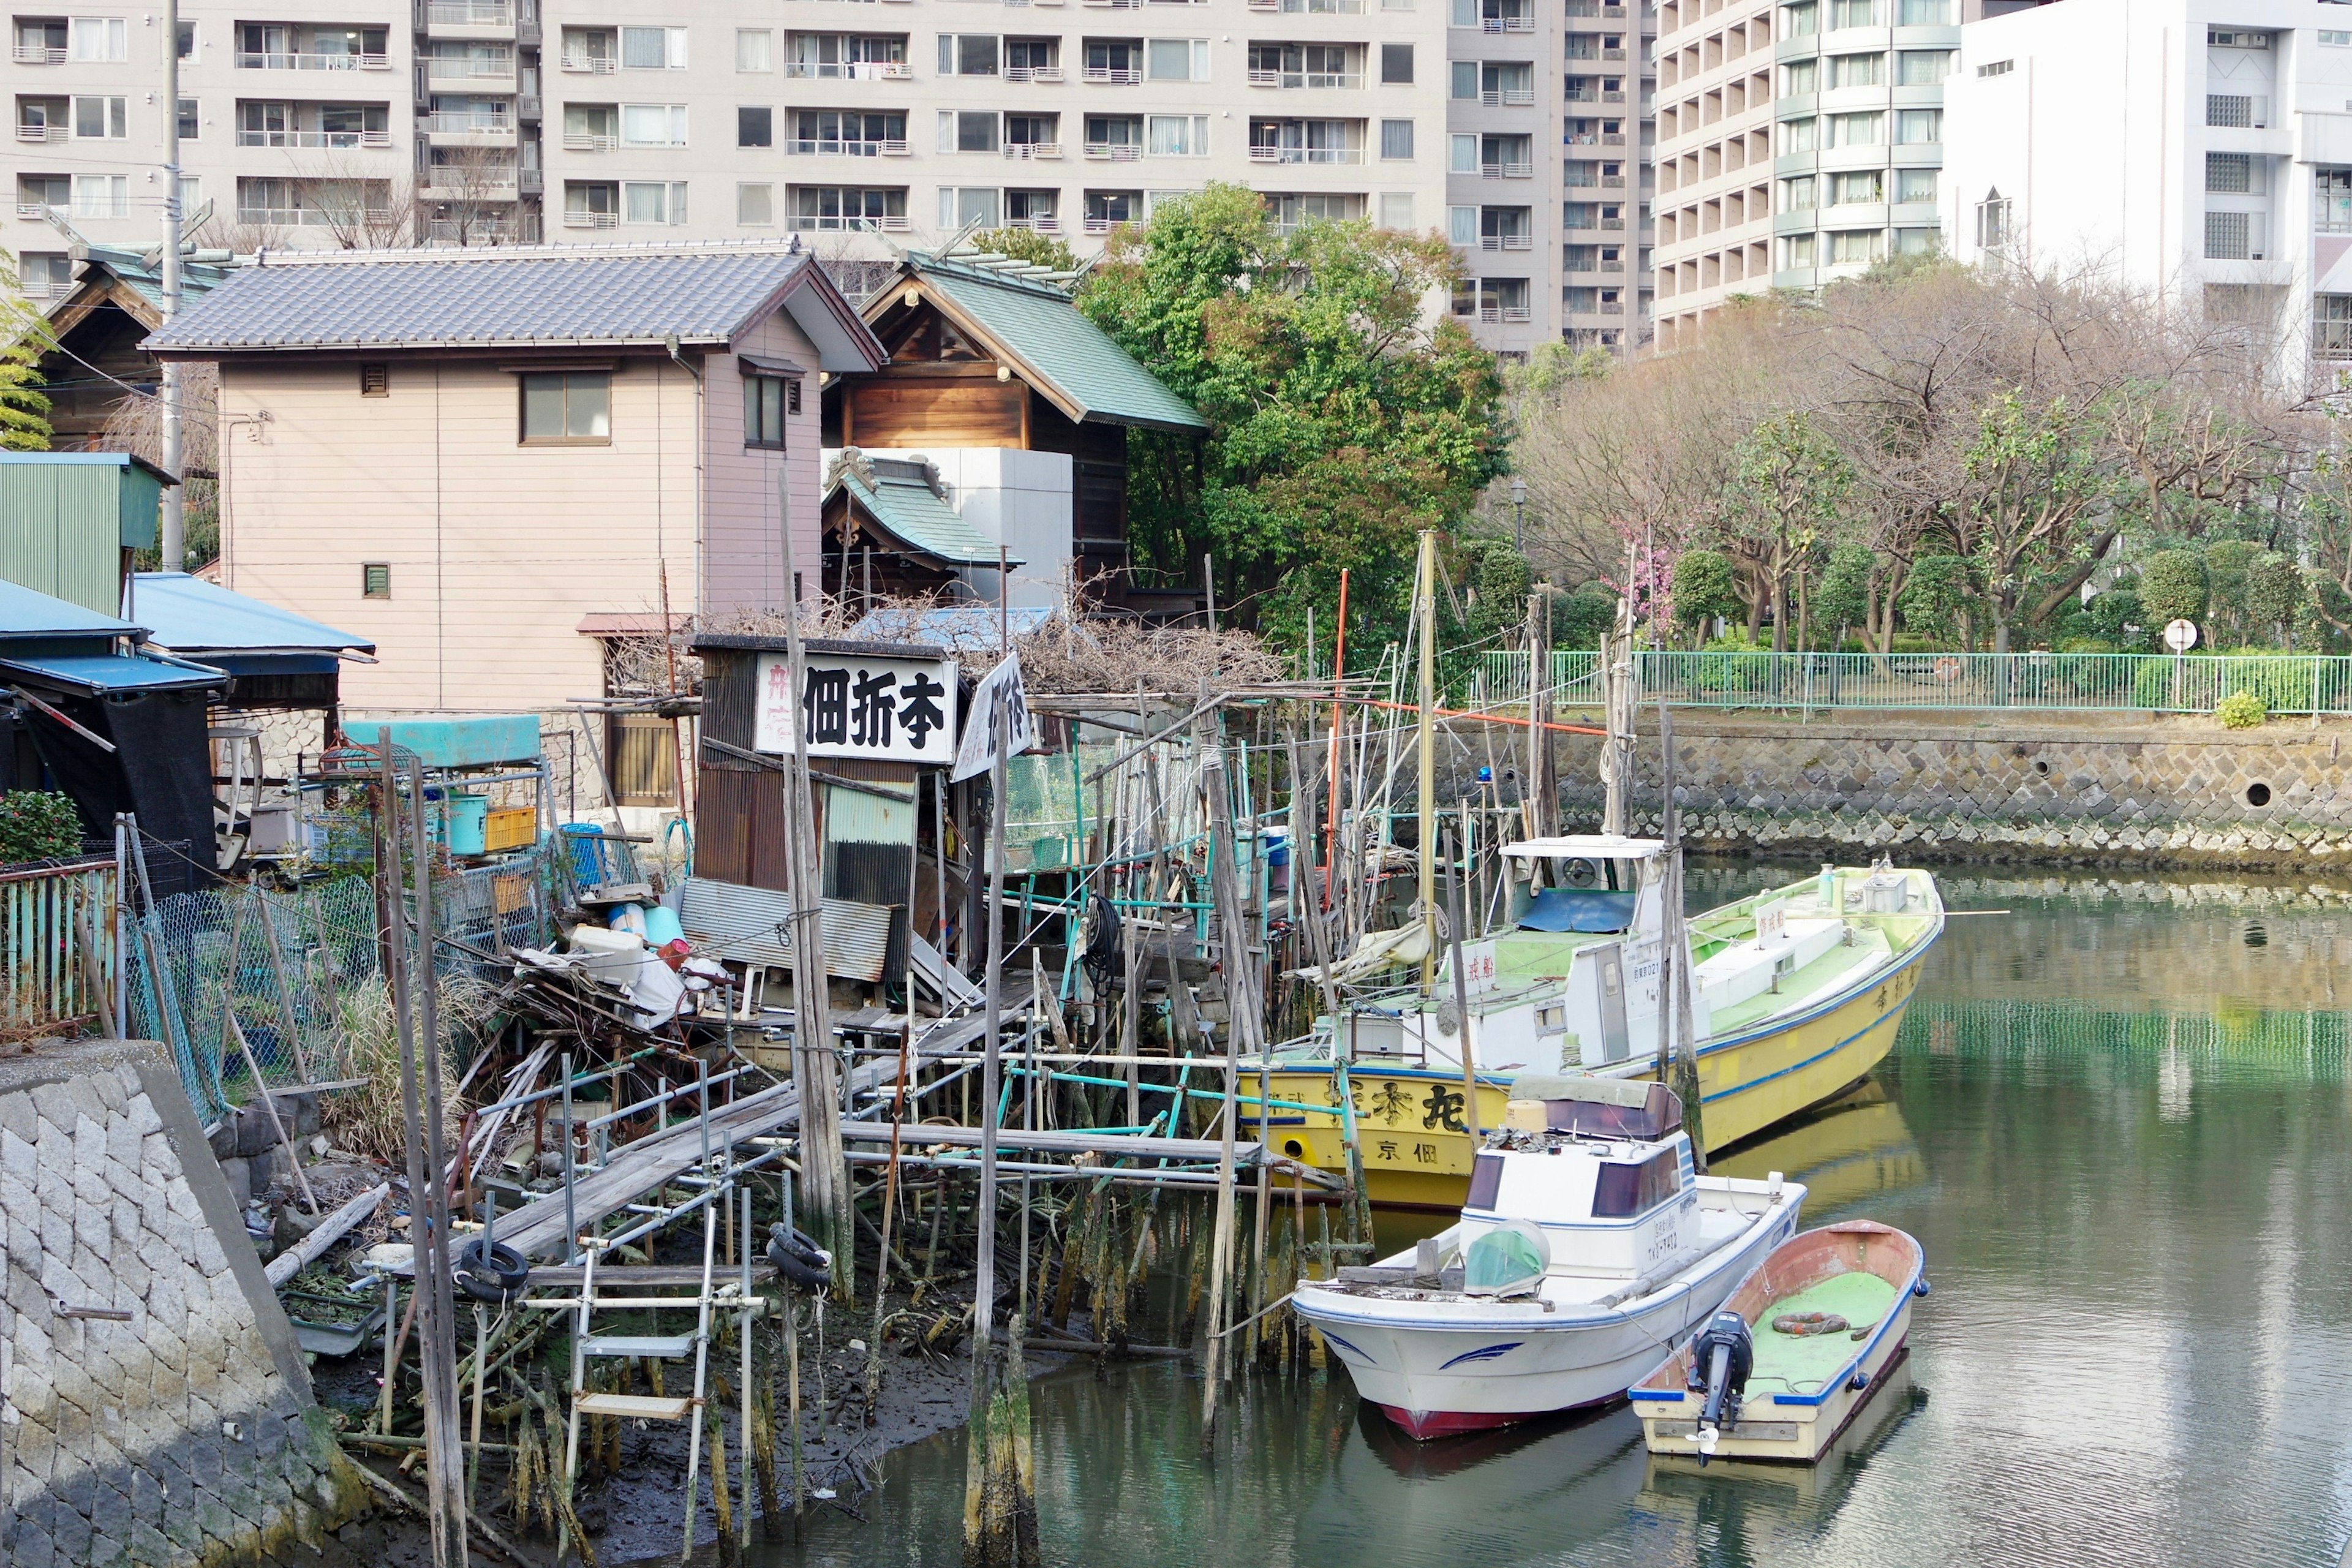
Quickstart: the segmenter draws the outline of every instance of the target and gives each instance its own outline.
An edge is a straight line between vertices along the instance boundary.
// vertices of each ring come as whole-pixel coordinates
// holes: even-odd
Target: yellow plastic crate
[[[538,813],[535,807],[495,808],[487,814],[485,837],[487,850],[492,853],[529,846],[536,841],[538,827]]]

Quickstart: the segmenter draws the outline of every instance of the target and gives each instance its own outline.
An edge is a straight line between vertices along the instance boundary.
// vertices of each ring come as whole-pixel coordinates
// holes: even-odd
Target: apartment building
[[[183,193],[209,242],[246,248],[686,238],[802,233],[826,253],[884,255],[873,234],[921,244],[973,225],[1029,226],[1087,249],[1167,195],[1220,179],[1253,185],[1285,225],[1339,216],[1448,235],[1474,275],[1453,306],[1496,349],[1521,353],[1562,326],[1559,193],[1569,187],[1549,105],[1569,100],[1569,137],[1595,137],[1578,178],[1627,181],[1614,222],[1629,222],[1639,171],[1639,37],[1622,7],[1590,0],[1565,43],[1557,10],[1522,0],[796,0],[761,6],[566,0],[186,0],[179,34]],[[15,0],[7,71],[15,201],[0,234],[37,291],[65,288],[67,245],[50,213],[95,242],[152,242],[163,214],[163,61],[160,16],[108,0]],[[1591,326],[1631,319],[1595,310],[1578,318]],[[1637,228],[1611,264],[1633,265]]]
[[[1669,0],[1659,8],[1658,52],[1656,310],[1660,342],[1685,342],[1726,300],[1782,289],[1811,289],[1864,270],[1890,254],[1938,248],[1945,86],[1961,42],[1958,0],[1804,0],[1784,5]]]
[[[1571,342],[1626,352],[1649,340],[1651,315],[1655,74],[1653,58],[1658,9],[1651,0],[1619,5],[1600,0],[1568,0],[1563,34],[1564,66],[1562,140],[1564,157],[1562,333]]]
[[[2064,273],[2100,273],[2276,335],[2281,375],[2333,378],[2352,367],[2352,5],[2309,0],[2070,0],[1968,25],[1948,105],[1952,141],[1945,216],[1961,257]]]

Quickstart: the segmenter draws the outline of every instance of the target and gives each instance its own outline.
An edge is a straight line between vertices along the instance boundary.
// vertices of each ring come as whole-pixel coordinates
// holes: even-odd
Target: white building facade
[[[1944,89],[1961,42],[1959,0],[1801,0],[1796,4],[1705,4],[1703,0],[1671,0],[1659,10],[1658,58],[1656,313],[1661,343],[1685,344],[1727,300],[1780,289],[1810,289],[1863,271],[1892,253],[1933,251],[1940,245],[1940,172],[1945,160]]]
[[[1945,216],[1962,259],[2002,261],[2038,271],[2101,274],[2233,320],[2263,322],[2289,345],[2308,344],[2315,363],[2352,362],[2352,5],[2313,0],[2065,0],[2060,4],[1969,25],[1947,106],[1951,143]],[[2289,353],[2289,374],[2300,369],[2300,349]]]
[[[1517,353],[1562,331],[1565,195],[1599,197],[1579,268],[1582,327],[1621,342],[1636,308],[1643,110],[1642,7],[1579,0],[780,0],[769,5],[625,0],[316,0],[261,8],[238,0],[184,0],[179,43],[183,192],[207,243],[236,247],[674,240],[800,232],[831,252],[882,254],[865,230],[920,245],[971,225],[1023,226],[1064,237],[1083,254],[1166,196],[1224,179],[1260,190],[1280,223],[1349,216],[1448,237],[1474,279],[1454,305],[1488,346]],[[15,0],[5,74],[12,126],[0,237],[37,293],[63,290],[67,248],[51,212],[96,241],[152,244],[163,223],[164,51],[161,14],[112,0]]]

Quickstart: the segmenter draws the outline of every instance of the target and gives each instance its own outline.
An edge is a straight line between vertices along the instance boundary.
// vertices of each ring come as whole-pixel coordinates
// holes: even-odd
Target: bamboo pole
[[[1450,963],[1458,1027],[1459,1053],[1465,1095],[1464,1119],[1474,1161],[1483,1144],[1475,1074],[1475,1056],[1466,997],[1466,981],[1461,932],[1463,920],[1459,868],[1450,857],[1447,865]]]
[[[1224,945],[1227,994],[1232,1005],[1223,1080],[1222,1138],[1217,1174],[1214,1224],[1209,1290],[1202,1441],[1203,1457],[1213,1453],[1225,1361],[1223,1342],[1226,1298],[1234,1247],[1235,1205],[1234,1182],[1238,1088],[1237,1066],[1246,1013],[1237,1000],[1249,992],[1247,946],[1237,900],[1232,898],[1232,828],[1225,766],[1222,749],[1204,736],[1199,783],[1212,823],[1209,849],[1212,866],[1212,887]]]
[[[1415,582],[1416,611],[1420,639],[1418,650],[1419,710],[1417,724],[1418,800],[1417,805],[1419,879],[1418,890],[1424,940],[1420,981],[1425,992],[1433,982],[1437,942],[1436,922],[1434,794],[1435,790],[1434,722],[1436,715],[1434,672],[1434,611],[1435,532],[1425,529],[1420,532]]]
[[[1689,994],[1688,950],[1683,906],[1682,851],[1679,835],[1679,812],[1675,802],[1676,762],[1670,710],[1662,700],[1658,706],[1663,793],[1662,831],[1666,884],[1662,900],[1662,946],[1660,981],[1661,1053],[1659,1082],[1669,1082],[1684,1104],[1685,1127],[1692,1144],[1695,1171],[1704,1174],[1707,1166],[1701,1089],[1699,1084]],[[1666,1018],[1674,1018],[1671,1080],[1668,1075]]]

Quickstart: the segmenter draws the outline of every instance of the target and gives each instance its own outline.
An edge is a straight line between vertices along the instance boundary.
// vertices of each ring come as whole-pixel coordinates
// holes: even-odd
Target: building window
[[[1152,115],[1147,118],[1147,151],[1154,156],[1206,156],[1208,152],[1209,120],[1207,116]]]
[[[364,397],[388,397],[389,384],[389,365],[387,362],[362,362],[359,367],[360,395]]]
[[[1479,96],[1480,65],[1475,61],[1456,61],[1450,64],[1450,99],[1458,101],[1477,102]]]
[[[1932,255],[1940,248],[1940,231],[1935,228],[1920,227],[1907,227],[1895,230],[1895,252],[1902,255]]]
[[[996,35],[966,35],[940,34],[937,40],[939,74],[942,76],[996,76],[999,72],[1000,37]]]
[[[683,27],[643,26],[621,27],[621,64],[625,68],[684,70],[687,67],[687,29]]]
[[[1950,73],[1956,50],[1905,50],[1898,54],[1897,81],[1899,85],[1933,85],[1945,79]]]
[[[2352,359],[2352,294],[2321,294],[2315,297],[2313,314],[2313,353],[2315,357],[2332,360]]]
[[[1000,225],[1000,191],[993,187],[941,187],[940,191],[940,228],[950,230],[961,227],[994,228]]]
[[[1207,39],[1152,39],[1146,43],[1145,57],[1147,79],[1154,80],[1208,80],[1210,72],[1210,45]]]
[[[1831,0],[1830,26],[1832,29],[1881,26],[1879,0]]]
[[[761,374],[745,376],[745,446],[751,448],[783,450],[787,447],[787,416],[800,412],[801,388],[798,379]]]
[[[2254,191],[2253,161],[2250,154],[2209,152],[2205,155],[2205,190],[2210,193],[2234,194],[2250,194]]]
[[[2352,30],[2317,29],[2317,42],[2321,47],[2352,47]]]
[[[1899,203],[1935,203],[1937,199],[1937,171],[1933,169],[1904,169],[1895,172],[1895,200]]]
[[[1816,265],[1816,237],[1811,235],[1799,235],[1783,238],[1781,266],[1788,269],[1805,269]]]
[[[635,224],[662,224],[676,226],[687,223],[687,186],[685,183],[626,183],[622,186],[625,221]]]
[[[940,110],[938,116],[939,150],[943,153],[996,153],[1001,148],[1001,126],[999,115],[994,111],[970,111]]]
[[[738,106],[738,148],[768,148],[773,145],[773,111],[770,106]]]
[[[2206,126],[2213,128],[2250,128],[2258,125],[2261,118],[2255,112],[2255,100],[2249,96],[2240,95],[2209,94],[2207,98]]]
[[[1401,162],[1412,161],[1414,157],[1414,121],[1408,120],[1383,120],[1381,123],[1381,156],[1383,161]]]
[[[1781,203],[1780,210],[1784,212],[1799,211],[1813,207],[1817,203],[1815,176],[1806,175],[1788,179],[1782,182]]]
[[[1981,79],[1999,77],[2012,72],[2015,68],[2015,62],[2013,58],[1990,62],[1977,68],[1976,76]]]
[[[521,439],[524,444],[610,444],[610,373],[586,373],[524,374],[521,377]]]
[[[182,142],[199,140],[201,121],[198,100],[193,98],[182,98],[178,100],[177,133]]]
[[[2253,256],[2252,215],[2242,212],[2209,212],[2205,215],[2204,258],[2210,259],[2249,259]]]
[[[1788,5],[1783,8],[1781,35],[1786,37],[1814,36],[1819,30],[1819,8],[1813,0],[1803,0],[1803,3]]]
[[[1780,152],[1785,154],[1809,153],[1817,149],[1820,122],[1813,117],[1782,121],[1780,130]]]
[[[625,104],[621,107],[621,138],[624,145],[647,147],[682,147],[687,145],[687,109],[685,105]]]
[[[1884,55],[1876,53],[1832,56],[1829,61],[1829,85],[1833,89],[1878,86],[1884,83]]]
[[[1835,173],[1831,175],[1831,205],[1876,204],[1884,199],[1883,175],[1880,170]]]
[[[1410,43],[1383,43],[1381,47],[1381,79],[1383,84],[1408,85],[1414,81],[1413,45]]]
[[[742,226],[772,226],[774,222],[773,186],[767,184],[744,184],[738,186],[738,224]]]
[[[193,62],[198,58],[197,23],[188,20],[181,20],[177,29],[178,54],[181,60]]]
[[[78,62],[127,62],[127,20],[118,17],[73,17],[70,22],[71,58]]]
[[[1938,109],[1908,109],[1898,110],[1895,118],[1896,143],[1913,145],[1938,142],[1941,139],[1942,110]]]
[[[1838,231],[1828,234],[1828,260],[1830,264],[1868,264],[1879,260],[1884,255],[1884,231],[1873,230]]]
[[[1827,145],[1832,147],[1881,144],[1884,140],[1884,115],[1882,111],[1830,115],[1826,117],[1829,132]]]
[[[765,29],[739,29],[736,34],[736,70],[744,73],[763,73],[772,71],[772,32]]]
[[[1452,173],[1475,174],[1479,172],[1479,158],[1480,138],[1475,134],[1452,134],[1450,138],[1449,168]]]
[[[2352,233],[2352,169],[2322,169],[2315,173],[2315,227],[2316,232],[2342,234]]]
[[[1393,230],[1409,231],[1414,227],[1414,199],[1412,192],[1386,192],[1380,196],[1380,223],[1382,227]]]
[[[1455,246],[1475,247],[1478,242],[1478,207],[1465,205],[1448,207],[1449,243]]]
[[[388,563],[372,563],[362,564],[362,598],[387,599],[391,597],[389,580],[390,568]]]
[[[1950,0],[1898,0],[1897,25],[1905,26],[1946,26],[1951,25]]]
[[[71,100],[74,121],[73,134],[76,140],[127,140],[126,100],[122,97],[76,97]]]
[[[1813,59],[1790,63],[1783,67],[1782,90],[1786,95],[1798,96],[1813,93],[1819,89],[1819,62]]]
[[[1980,250],[1998,251],[2006,247],[2011,240],[2011,202],[2000,195],[1996,188],[1990,188],[1985,199],[1975,205],[1975,243]]]

